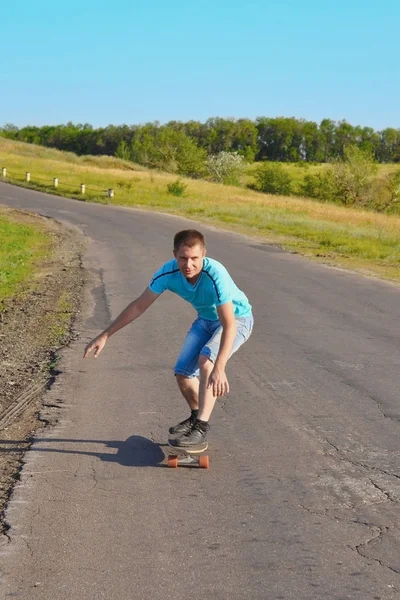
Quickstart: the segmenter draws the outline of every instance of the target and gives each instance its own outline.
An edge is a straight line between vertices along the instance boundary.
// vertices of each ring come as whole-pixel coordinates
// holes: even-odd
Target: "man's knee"
[[[201,371],[208,371],[212,369],[213,368],[213,364],[209,357],[205,355],[200,355],[198,363]]]
[[[177,382],[180,387],[191,385],[193,381],[197,381],[198,377],[191,375],[192,376],[176,373],[174,373]]]

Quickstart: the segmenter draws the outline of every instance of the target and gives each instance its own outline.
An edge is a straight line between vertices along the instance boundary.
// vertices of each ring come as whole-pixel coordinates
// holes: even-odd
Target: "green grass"
[[[254,192],[248,189],[214,184],[201,180],[182,179],[187,186],[184,197],[177,197],[168,193],[167,186],[177,178],[173,175],[144,169],[129,170],[116,159],[98,156],[92,165],[70,154],[0,138],[0,167],[5,165],[12,176],[12,182],[54,193],[52,185],[53,177],[58,177],[61,184],[56,193],[83,200],[156,210],[189,217],[227,229],[249,234],[267,242],[279,243],[283,247],[326,263],[357,269],[383,277],[400,281],[400,217],[375,213],[361,209],[347,208],[298,197],[287,197],[266,195]],[[314,171],[323,168],[319,165],[311,166],[307,169],[294,165],[289,166],[301,173]],[[83,197],[79,195],[79,183],[86,183],[88,193]],[[23,183],[25,171],[31,171],[32,184]],[[107,199],[105,191],[112,187],[116,193],[114,199]]]
[[[53,252],[54,242],[52,235],[48,233],[40,223],[25,213],[0,209],[0,314],[3,309],[5,300],[16,296],[29,297],[29,293],[40,285],[41,263]],[[74,309],[67,290],[58,289],[51,310],[46,311],[41,315],[42,325],[38,333],[41,337],[43,346],[57,346],[65,340],[69,330]]]
[[[22,289],[22,285],[28,282],[32,277],[37,268],[38,262],[45,256],[49,249],[50,245],[50,236],[46,235],[39,227],[23,222],[10,212],[0,211],[0,311],[6,298],[13,296]]]

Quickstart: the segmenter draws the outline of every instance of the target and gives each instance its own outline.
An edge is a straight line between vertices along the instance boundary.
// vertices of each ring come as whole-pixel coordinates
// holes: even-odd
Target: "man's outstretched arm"
[[[84,352],[84,358],[86,358],[92,350],[95,350],[94,355],[95,359],[99,355],[109,337],[142,315],[153,303],[159,296],[148,288],[142,293],[142,295],[129,304],[111,324],[100,334],[87,345]]]

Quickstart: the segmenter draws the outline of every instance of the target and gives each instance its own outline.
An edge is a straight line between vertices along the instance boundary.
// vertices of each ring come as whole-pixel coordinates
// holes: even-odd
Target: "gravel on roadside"
[[[46,426],[46,421],[39,415],[44,406],[44,392],[52,383],[57,374],[57,352],[74,338],[74,319],[80,310],[83,287],[86,281],[86,274],[80,261],[84,242],[81,235],[51,219],[23,211],[5,210],[4,214],[15,220],[42,228],[52,239],[52,250],[42,262],[34,276],[16,296],[5,301],[5,308],[0,314],[0,533],[6,533],[7,525],[4,521],[4,510],[20,471],[24,454],[29,447],[32,436],[38,428]]]

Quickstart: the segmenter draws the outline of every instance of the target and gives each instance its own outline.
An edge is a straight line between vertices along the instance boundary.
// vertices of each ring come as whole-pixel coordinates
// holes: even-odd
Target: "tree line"
[[[215,156],[222,152],[236,153],[248,161],[267,161],[321,163],[343,158],[347,147],[354,146],[369,153],[379,163],[400,162],[400,129],[388,128],[378,131],[368,127],[354,126],[344,120],[337,122],[325,118],[319,123],[301,119],[281,117],[275,118],[261,117],[254,119],[209,118],[205,123],[194,121],[183,122],[171,121],[162,125],[157,122],[140,125],[124,125],[95,128],[89,124],[66,124],[40,127],[28,126],[19,128],[9,123],[0,129],[0,135],[12,139],[73,152],[79,155],[110,155],[158,168],[191,176],[202,176],[202,167],[209,156]]]

